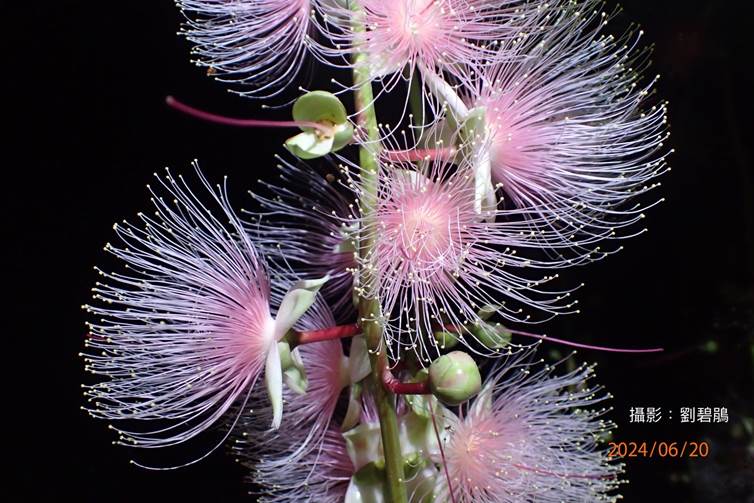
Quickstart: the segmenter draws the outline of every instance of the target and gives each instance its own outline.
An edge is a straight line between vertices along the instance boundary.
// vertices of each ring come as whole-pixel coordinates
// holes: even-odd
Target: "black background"
[[[195,157],[214,181],[230,174],[233,200],[240,208],[251,203],[244,190],[270,171],[288,131],[235,129],[198,122],[167,109],[163,98],[170,93],[205,109],[236,116],[287,118],[287,112],[261,111],[260,103],[231,95],[189,62],[188,43],[176,36],[181,16],[169,1],[95,2],[58,1],[3,4],[4,63],[3,81],[11,86],[4,95],[3,218],[6,341],[4,437],[9,440],[19,499],[54,499],[132,501],[137,499],[234,500],[244,497],[243,471],[221,452],[193,467],[174,472],[148,472],[127,464],[134,453],[112,445],[110,431],[81,412],[82,351],[85,317],[81,309],[96,278],[92,266],[104,260],[103,244],[113,237],[112,223],[147,208],[146,182],[165,165],[184,172]],[[625,501],[752,501],[753,464],[742,439],[732,437],[743,416],[754,417],[751,357],[754,260],[754,174],[752,168],[752,31],[744,2],[627,0],[615,29],[634,20],[646,29],[645,42],[656,44],[653,70],[661,74],[659,93],[670,101],[674,170],[661,181],[667,202],[649,213],[647,234],[628,242],[625,251],[601,263],[565,273],[587,284],[581,291],[582,315],[552,322],[547,333],[619,346],[665,346],[666,354],[657,357],[581,353],[579,357],[599,361],[599,379],[615,395],[613,419],[620,424],[615,440],[653,441],[710,440],[714,460],[629,460]],[[728,406],[730,425],[680,425],[679,406]],[[629,425],[628,411],[631,406],[660,407],[675,417],[658,425]],[[712,353],[699,349],[713,339],[720,349]]]

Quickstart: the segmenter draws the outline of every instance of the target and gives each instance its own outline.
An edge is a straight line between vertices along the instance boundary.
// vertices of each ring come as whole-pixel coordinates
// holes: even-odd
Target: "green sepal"
[[[498,350],[506,347],[510,343],[512,336],[512,332],[501,324],[497,323],[494,325],[486,322],[482,322],[471,326],[470,325],[469,330],[476,339],[483,345],[489,349]]]
[[[324,137],[316,132],[303,132],[286,140],[284,145],[291,153],[300,158],[306,160],[318,158],[330,153],[333,149],[334,141],[333,137]]]
[[[458,338],[457,334],[451,332],[445,331],[437,331],[432,333],[435,340],[441,349],[450,349],[456,346],[458,342]]]
[[[334,94],[324,91],[312,91],[298,98],[294,104],[292,112],[294,120],[298,122],[315,122],[332,129],[332,134],[327,134],[313,126],[301,126],[303,132],[285,141],[285,147],[300,159],[313,159],[341,149],[350,143],[353,137],[353,126],[348,120],[347,112],[344,105]]]
[[[361,383],[353,383],[350,387],[349,394],[349,398],[347,410],[341,426],[341,431],[345,432],[355,427],[358,423],[360,419],[362,407],[361,398],[362,390],[363,388]]]
[[[416,415],[425,418],[430,418],[433,410],[436,410],[438,402],[434,396],[428,395],[407,394],[403,396],[407,404]],[[425,382],[429,377],[427,369],[421,369],[414,378],[407,381],[410,382]]]
[[[347,112],[344,106],[337,96],[326,91],[316,90],[307,93],[298,98],[294,104],[292,110],[293,120],[303,122],[322,122],[326,121],[335,124],[341,124],[347,121]],[[313,129],[309,127],[301,127],[305,132]]]
[[[367,464],[358,470],[352,477],[345,495],[344,503],[383,503],[387,501],[386,494],[386,484],[383,460],[378,460]]]
[[[322,278],[311,280],[301,280],[292,285],[283,298],[276,314],[275,325],[275,339],[279,341],[295,324],[299,319],[311,306],[315,301],[319,289],[329,280],[329,275]]]
[[[360,381],[367,377],[371,372],[371,363],[369,357],[368,349],[365,337],[362,335],[352,336],[349,358],[349,372],[350,382],[355,383]]]
[[[297,348],[291,351],[290,346],[287,342],[278,342],[278,348],[280,355],[281,365],[283,372],[283,380],[288,387],[297,394],[304,394],[308,387],[308,380],[303,363]]]
[[[486,111],[485,107],[477,107],[470,110],[461,127],[461,133],[464,141],[476,141],[484,138],[486,126]]]
[[[477,315],[481,320],[486,321],[500,310],[501,306],[495,305],[487,304],[477,311]]]

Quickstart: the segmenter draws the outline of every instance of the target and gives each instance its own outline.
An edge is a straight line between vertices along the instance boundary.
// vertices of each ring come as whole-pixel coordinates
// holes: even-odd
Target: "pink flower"
[[[227,201],[226,188],[212,188],[196,167],[199,179],[206,192],[206,201],[193,193],[182,177],[159,178],[160,190],[152,190],[155,216],[139,214],[143,227],[115,224],[115,229],[123,244],[119,247],[108,244],[105,248],[123,263],[122,273],[98,270],[107,281],[93,287],[95,304],[84,308],[96,318],[90,324],[89,353],[84,355],[87,369],[104,380],[86,388],[91,416],[128,423],[129,429],[117,427],[122,444],[144,447],[171,446],[188,440],[218,422],[234,404],[245,404],[263,373],[273,412],[273,427],[280,422],[282,411],[282,377],[278,342],[299,318],[294,311],[308,308],[299,301],[315,295],[295,284],[290,299],[280,285],[271,285],[266,267]],[[271,306],[280,306],[275,314]]]
[[[544,365],[541,369],[522,361],[523,355],[513,360],[496,366],[482,392],[456,421],[451,420],[450,432],[443,451],[447,476],[442,482],[437,495],[444,501],[450,500],[450,491],[457,503],[511,502],[613,501],[616,497],[609,494],[619,485],[622,465],[608,462],[607,452],[599,442],[599,438],[614,426],[600,418],[606,409],[594,410],[588,408],[609,397],[601,394],[601,387],[590,388],[587,383],[593,374],[592,367],[583,365],[570,373],[557,377],[551,375],[555,367]]]
[[[272,263],[290,264],[301,277],[316,278],[329,275],[330,279],[320,290],[331,307],[337,321],[344,322],[353,319],[354,307],[351,291],[356,267],[358,221],[350,218],[351,213],[337,174],[321,175],[314,167],[304,164],[293,164],[278,157],[279,180],[276,184],[259,180],[267,190],[267,195],[259,191],[252,192],[252,196],[262,206],[261,211],[249,212],[248,222],[246,226],[254,241]]]
[[[306,0],[178,0],[178,5],[189,21],[183,33],[195,46],[192,52],[198,56],[197,64],[208,68],[208,74],[217,75],[218,80],[243,85],[242,95],[263,97],[275,95],[292,82],[304,63],[307,49],[307,37],[311,29],[310,11],[312,1]]]
[[[454,167],[442,161],[427,161],[423,170],[413,171],[413,165],[407,162],[381,163],[375,221],[366,222],[365,237],[374,241],[374,254],[362,260],[362,267],[371,267],[374,262],[376,270],[369,283],[357,285],[362,294],[379,298],[386,324],[386,336],[393,345],[394,357],[399,359],[401,351],[415,351],[423,362],[431,361],[439,352],[434,338],[425,336],[449,324],[460,329],[464,324],[480,322],[477,311],[486,306],[494,306],[499,314],[510,320],[528,321],[530,317],[524,308],[550,316],[571,311],[574,303],[567,303],[568,292],[549,291],[541,286],[558,275],[542,274],[541,270],[559,265],[556,261],[541,261],[534,258],[533,251],[540,236],[532,236],[526,224],[516,219],[516,211],[504,213],[492,208],[480,215],[475,209],[474,199],[475,189],[469,166]],[[356,196],[362,197],[360,183],[354,179],[352,186]],[[469,343],[466,332],[460,340]]]
[[[341,341],[337,339],[298,346],[294,351],[294,358],[298,359],[305,371],[307,385],[305,390],[296,390],[291,384],[283,390],[286,412],[279,430],[268,429],[274,412],[271,407],[258,407],[241,419],[238,429],[244,438],[250,438],[249,451],[245,456],[248,460],[255,459],[260,461],[255,467],[256,476],[261,479],[275,479],[305,458],[311,456],[312,451],[319,452],[331,423],[336,423],[335,410],[342,392],[350,383],[349,358],[344,355]],[[329,309],[323,302],[317,301],[296,325],[296,330],[316,330],[333,326],[335,322]],[[264,391],[254,390],[253,403],[264,403]]]
[[[294,463],[287,463],[289,454],[284,451],[265,459],[259,465],[253,459],[248,466],[252,472],[248,481],[256,486],[250,493],[259,496],[259,501],[292,502],[309,501],[327,503],[340,503],[344,500],[351,478],[354,473],[354,468],[346,448],[346,442],[341,432],[335,427],[330,426],[324,433],[318,449],[308,451]],[[257,470],[265,468],[269,463],[277,468],[263,473]],[[244,462],[243,451],[235,448],[239,461]],[[289,449],[296,449],[295,442],[288,442]],[[253,445],[249,444],[246,449],[253,450]]]
[[[339,26],[344,35],[332,34],[336,46],[349,48],[354,51],[366,51],[369,55],[370,73],[375,77],[398,73],[407,67],[431,72],[448,71],[460,78],[465,77],[458,64],[483,64],[485,59],[500,55],[493,47],[499,40],[512,37],[516,32],[513,21],[525,17],[517,8],[530,10],[527,6],[515,1],[507,0],[494,2],[489,0],[363,0],[357,3],[363,12],[356,14],[346,13],[346,9],[331,9],[328,20]],[[351,30],[349,25],[355,19],[364,24],[367,30],[359,32]]]
[[[641,32],[615,37],[602,32],[609,16],[600,10],[601,2],[588,0],[549,7],[535,28],[513,41],[502,41],[498,49],[509,56],[480,71],[473,86],[462,86],[459,90],[467,106],[484,108],[487,123],[486,137],[477,139],[477,146],[489,156],[493,181],[502,187],[508,206],[527,210],[533,231],[545,228],[556,241],[541,241],[544,248],[570,247],[575,260],[603,258],[608,252],[597,247],[603,240],[627,237],[621,230],[639,222],[644,216],[644,211],[657,202],[643,203],[633,199],[660,185],[656,178],[668,170],[665,159],[669,152],[664,143],[668,136],[666,103],[651,99],[656,78],[642,84],[642,73],[648,65],[649,50],[637,49]]]

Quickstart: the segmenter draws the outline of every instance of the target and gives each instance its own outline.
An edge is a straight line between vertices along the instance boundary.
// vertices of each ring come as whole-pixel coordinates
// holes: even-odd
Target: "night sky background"
[[[182,19],[171,1],[121,2],[3,2],[4,36],[5,120],[2,201],[6,339],[4,438],[10,441],[11,485],[21,485],[13,500],[131,501],[141,499],[240,501],[244,498],[243,470],[221,450],[195,466],[174,472],[146,472],[127,463],[137,453],[112,445],[113,433],[80,411],[83,364],[77,354],[83,349],[85,316],[80,308],[97,278],[92,266],[109,262],[101,247],[114,237],[112,223],[149,208],[145,184],[164,166],[186,173],[195,157],[212,180],[230,176],[231,200],[239,208],[252,205],[245,191],[270,173],[289,131],[236,129],[199,122],[168,109],[163,100],[169,93],[197,106],[231,116],[287,119],[287,111],[262,111],[260,102],[235,97],[189,62],[189,43],[175,35]],[[627,242],[625,251],[602,262],[563,273],[574,282],[587,283],[578,295],[583,313],[549,323],[547,333],[574,340],[633,347],[663,346],[668,350],[659,356],[612,355],[581,351],[578,358],[599,361],[598,380],[615,396],[611,418],[619,424],[615,441],[710,441],[709,459],[628,459],[628,484],[622,489],[626,502],[754,502],[754,470],[752,430],[754,383],[754,178],[752,140],[752,29],[743,2],[626,0],[613,32],[636,20],[646,31],[644,42],[656,45],[652,70],[662,75],[657,92],[669,101],[673,171],[661,179],[666,202],[648,213],[648,233]],[[684,406],[728,407],[730,422],[726,425],[679,424],[678,408]],[[656,425],[629,425],[629,407],[663,407],[665,419]]]

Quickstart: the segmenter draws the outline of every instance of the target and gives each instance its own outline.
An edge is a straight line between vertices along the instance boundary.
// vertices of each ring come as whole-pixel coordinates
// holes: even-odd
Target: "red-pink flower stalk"
[[[282,121],[251,119],[244,119],[224,116],[198,109],[183,103],[171,96],[167,96],[165,101],[168,106],[187,115],[209,122],[236,127],[263,127],[286,128],[300,128],[307,127],[316,129],[326,135],[333,135],[333,129],[318,122],[304,121]]]
[[[320,329],[297,331],[290,332],[286,340],[293,346],[329,341],[353,336],[361,333],[361,329],[358,324],[349,324],[329,327]]]
[[[603,394],[600,387],[589,387],[588,382],[593,374],[593,367],[584,365],[562,376],[552,376],[555,366],[525,363],[522,355],[496,366],[480,395],[466,408],[462,408],[458,419],[449,418],[450,432],[444,448],[445,467],[450,481],[442,480],[437,495],[442,502],[451,499],[450,490],[457,503],[517,503],[523,501],[551,502],[574,501],[612,501],[616,497],[613,493],[620,483],[622,465],[610,462],[606,450],[599,440],[614,426],[601,418],[607,409],[594,410],[592,406],[610,397]]]

